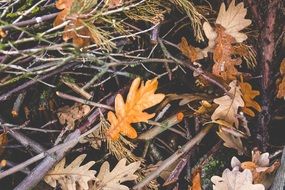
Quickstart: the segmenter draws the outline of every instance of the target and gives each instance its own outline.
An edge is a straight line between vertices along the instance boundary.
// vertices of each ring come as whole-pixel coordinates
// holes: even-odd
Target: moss
[[[209,158],[207,163],[202,167],[202,174],[201,176],[203,180],[202,181],[203,188],[204,190],[208,190],[212,189],[211,177],[215,175],[221,176],[223,170],[229,167],[230,167],[230,162],[231,158],[236,154],[232,154],[234,153],[228,149],[226,150],[228,151],[224,151],[224,148],[223,148],[213,156]]]

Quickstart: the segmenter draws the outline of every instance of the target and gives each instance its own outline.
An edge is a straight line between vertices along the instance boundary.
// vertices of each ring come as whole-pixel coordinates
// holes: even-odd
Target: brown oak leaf
[[[251,85],[250,84],[245,82],[241,82],[240,84],[240,88],[242,93],[242,95],[245,105],[242,109],[243,112],[252,117],[256,116],[255,115],[255,113],[249,108],[252,108],[259,112],[261,111],[261,109],[260,105],[253,99],[260,94],[260,92],[256,90],[253,90]]]
[[[222,78],[226,81],[231,81],[236,79],[239,74],[240,74],[236,68],[236,66],[240,65],[242,62],[240,58],[234,58],[233,55],[235,51],[232,44],[236,42],[234,37],[233,37],[225,32],[225,27],[224,29],[221,25],[217,25],[216,28],[217,36],[216,40],[216,44],[214,48],[213,57],[215,64],[213,65],[212,72],[215,75]]]
[[[179,48],[183,54],[191,60],[191,62],[195,62],[195,61],[203,58],[204,57],[202,53],[202,50],[200,48],[196,48],[192,46],[189,44],[188,43],[185,37],[183,37],[182,36],[181,41],[179,44]]]

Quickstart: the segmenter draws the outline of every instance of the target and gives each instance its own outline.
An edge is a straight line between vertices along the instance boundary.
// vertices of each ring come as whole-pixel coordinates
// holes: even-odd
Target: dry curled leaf
[[[226,81],[228,81],[235,80],[240,73],[238,71],[236,67],[242,63],[241,59],[237,57],[237,58],[233,57],[233,56],[235,49],[234,49],[232,44],[236,42],[235,41],[234,37],[226,33],[226,29],[219,25],[217,25],[216,28],[217,36],[216,40],[216,44],[214,48],[213,57],[215,64],[213,65],[212,72],[215,75],[222,78]]]
[[[113,111],[108,112],[108,121],[110,122],[111,126],[107,132],[107,136],[114,140],[119,138],[120,133],[129,137],[130,138],[136,138],[137,134],[136,130],[131,126],[131,123],[143,122],[147,122],[147,121],[155,116],[155,113],[149,114],[143,111],[159,103],[164,99],[165,95],[163,94],[154,94],[158,86],[158,82],[156,78],[152,80],[148,80],[145,84],[141,82],[140,78],[136,78],[132,83],[125,103],[122,96],[118,94],[115,99],[115,113],[111,112]]]
[[[218,104],[219,105],[214,112],[211,117],[212,120],[214,121],[220,119],[218,120],[223,120],[227,122],[233,126],[238,127],[239,124],[238,119],[236,116],[238,112],[239,107],[244,107],[244,102],[242,98],[242,94],[238,85],[237,87],[237,81],[232,81],[229,85],[231,89],[230,88],[229,92],[233,97],[228,96],[230,95],[225,95],[219,98],[214,99],[214,103]]]
[[[282,79],[282,80],[278,86],[277,98],[284,98],[285,96],[285,58],[284,58],[281,63],[280,68],[280,72]]]
[[[240,85],[240,87],[245,106],[242,109],[243,112],[252,117],[256,116],[255,115],[255,113],[249,108],[252,108],[259,112],[261,111],[261,109],[260,105],[253,99],[260,94],[260,92],[256,90],[253,90],[251,85],[250,84],[245,82],[241,82]]]
[[[124,158],[125,159],[121,159],[112,171],[110,171],[110,166],[108,162],[104,162],[101,167],[99,172],[96,178],[96,180],[93,186],[90,190],[130,190],[127,186],[120,184],[127,181],[131,181],[137,179],[138,176],[134,174],[139,168],[140,166],[140,162],[134,162],[128,165],[126,165],[126,159]]]
[[[202,53],[202,50],[200,48],[196,48],[192,46],[189,44],[188,43],[185,37],[183,37],[182,36],[181,41],[178,46],[179,46],[180,51],[187,57],[192,61],[190,62],[195,62],[195,61],[203,58],[204,57]]]
[[[238,137],[230,133],[225,131],[220,128],[218,132],[217,133],[220,138],[224,141],[224,146],[230,148],[236,149],[237,150],[239,155],[243,155],[245,151],[245,148],[244,148],[240,137]]]
[[[244,7],[244,3],[242,2],[235,5],[235,0],[232,0],[227,10],[226,11],[225,3],[222,3],[221,7],[220,8],[218,16],[216,20],[216,24],[222,25],[224,29],[225,27],[225,33],[235,38],[235,41],[240,43],[241,42],[245,41],[247,39],[247,35],[243,33],[239,32],[250,25],[252,21],[249,19],[245,19],[245,17],[247,13],[247,9],[245,8]]]
[[[94,180],[95,180],[95,173],[97,173],[93,170],[88,170],[96,163],[93,161],[91,161],[84,165],[80,166],[86,156],[86,154],[81,154],[83,155],[78,156],[72,163],[65,167],[65,158],[60,161],[53,169],[48,172],[44,179],[46,183],[55,188],[58,182],[63,190],[77,190],[76,186],[79,185],[81,189],[85,190],[89,190],[88,182]]]
[[[252,172],[253,178],[254,183],[259,183],[264,185],[265,187],[265,189],[269,189],[272,183],[276,172],[280,165],[279,161],[276,161],[271,165],[270,166],[269,153],[262,153],[258,150],[253,150],[252,153],[252,160],[250,161],[246,161],[241,163],[240,166],[243,169],[248,169]]]
[[[86,105],[78,104],[80,103],[76,103],[72,106],[65,106],[59,109],[57,115],[59,119],[60,124],[65,125],[66,123],[66,127],[69,131],[70,130],[74,129],[75,123],[75,121],[82,118],[87,115],[90,111],[90,106]]]
[[[242,2],[236,5],[234,0],[230,4],[227,11],[224,3],[221,5],[218,16],[216,20],[216,24],[214,30],[208,22],[203,23],[203,27],[204,31],[209,41],[208,47],[202,51],[211,52],[213,51],[214,55],[214,61],[215,63],[212,69],[212,73],[217,76],[222,78],[227,81],[235,80],[240,73],[238,71],[235,67],[241,64],[241,58],[233,58],[234,53],[240,56],[248,59],[253,57],[252,56],[245,54],[240,55],[239,53],[244,53],[242,52],[237,52],[233,44],[237,42],[240,43],[247,39],[247,34],[239,32],[251,24],[251,20],[245,18],[247,11]]]
[[[58,0],[56,3],[56,8],[62,11],[59,13],[54,21],[54,26],[57,26],[61,24],[65,21],[69,20],[69,23],[65,26],[63,34],[63,40],[66,41],[72,39],[74,45],[78,47],[83,47],[88,45],[92,42],[96,42],[94,43],[99,44],[101,43],[98,36],[99,32],[94,31],[96,27],[94,25],[92,20],[84,21],[86,20],[81,19],[82,15],[84,15],[88,14],[88,10],[87,9],[97,4],[97,0],[85,1],[79,0],[75,1],[71,0]]]
[[[214,185],[213,186],[213,190],[264,190],[264,186],[261,184],[253,184],[253,180],[251,172],[248,170],[247,169],[242,172],[241,172],[238,170],[233,169],[232,171],[228,169],[225,169],[223,172],[222,177],[218,176],[213,176],[211,179]]]

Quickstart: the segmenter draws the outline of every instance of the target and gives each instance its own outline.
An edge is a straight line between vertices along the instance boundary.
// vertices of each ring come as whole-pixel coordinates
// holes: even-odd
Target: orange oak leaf
[[[183,37],[182,36],[181,41],[179,44],[179,48],[183,54],[191,60],[191,62],[195,62],[195,61],[203,58],[202,50],[200,48],[196,48],[192,46],[189,44],[188,43],[185,37]]]
[[[55,20],[54,21],[54,26],[57,26],[64,22],[69,13],[72,6],[73,0],[58,0],[55,4],[56,8],[60,10],[62,10],[57,16]]]
[[[197,168],[193,174],[192,179],[192,188],[189,190],[202,190],[201,179],[201,168],[198,168],[198,170]]]
[[[63,34],[63,40],[66,41],[72,39],[73,44],[78,47],[83,47],[89,45],[91,41],[95,41],[97,43],[98,41],[93,37],[95,37],[94,33],[93,35],[83,20],[78,17],[81,13],[80,12],[80,7],[82,6],[82,2],[80,1],[66,0],[58,0],[56,3],[56,8],[63,11],[59,13],[54,21],[54,26],[57,26],[61,24],[65,21],[69,19],[70,22],[65,26]]]
[[[159,103],[164,99],[165,95],[163,94],[154,94],[158,86],[158,82],[156,78],[152,80],[148,80],[145,84],[141,82],[140,78],[136,78],[132,83],[125,103],[122,96],[123,95],[118,94],[115,99],[115,113],[111,112],[113,111],[108,112],[107,118],[111,125],[111,126],[107,132],[107,136],[113,140],[117,140],[120,134],[125,135],[130,138],[136,138],[137,134],[136,130],[131,126],[131,123],[143,122],[147,122],[147,121],[155,116],[155,113],[150,114],[143,111]]]
[[[285,96],[285,58],[284,58],[281,63],[280,68],[280,72],[282,79],[282,80],[278,87],[277,98],[284,98]]]
[[[217,36],[216,40],[216,44],[214,48],[213,56],[215,64],[213,65],[212,72],[215,75],[222,78],[226,81],[230,81],[235,80],[240,73],[238,71],[235,66],[240,65],[242,61],[241,60],[240,58],[234,58],[232,57],[235,51],[232,45],[232,44],[236,42],[234,37],[233,37],[225,32],[225,27],[224,29],[221,25],[217,25],[216,28]]]
[[[245,82],[241,82],[240,84],[240,88],[242,93],[242,97],[244,101],[245,105],[242,109],[243,112],[252,117],[256,116],[255,115],[255,113],[249,108],[252,108],[259,112],[261,111],[261,109],[260,105],[253,99],[260,94],[260,92],[256,90],[253,90],[251,85],[250,84]]]

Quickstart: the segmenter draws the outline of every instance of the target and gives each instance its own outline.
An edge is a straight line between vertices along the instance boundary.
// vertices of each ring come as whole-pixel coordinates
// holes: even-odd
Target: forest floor
[[[17,0],[0,2],[0,190],[60,189],[65,190],[125,190],[132,189],[211,190],[282,190],[285,186],[285,125],[285,4],[283,0],[238,1],[224,0],[72,0]]]

